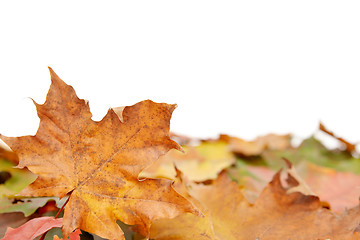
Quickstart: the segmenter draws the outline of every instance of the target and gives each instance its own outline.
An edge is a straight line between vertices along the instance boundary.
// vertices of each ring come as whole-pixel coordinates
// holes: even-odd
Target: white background
[[[89,100],[94,120],[100,120],[110,107],[130,105],[147,98],[159,102],[178,103],[171,124],[171,131],[195,137],[215,137],[221,132],[248,139],[267,133],[292,133],[299,138],[304,138],[315,132],[320,120],[330,129],[352,142],[360,142],[360,118],[359,107],[360,77],[360,1],[305,1],[194,1],[49,1],[12,1],[0,1],[0,133],[10,136],[35,134],[38,126],[38,119],[30,97],[39,103],[43,103],[50,84],[50,79],[47,66],[51,66],[64,81],[74,87],[79,97]]]

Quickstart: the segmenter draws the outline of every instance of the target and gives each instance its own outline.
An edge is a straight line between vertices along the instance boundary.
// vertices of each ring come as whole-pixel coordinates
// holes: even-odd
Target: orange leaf
[[[13,229],[9,227],[6,232],[4,238],[1,240],[12,240],[16,239],[27,240],[32,240],[37,237],[41,235],[51,229],[57,227],[62,227],[63,222],[63,218],[56,219],[53,217],[41,217],[39,218],[35,218],[27,222],[21,226],[15,229]]]
[[[193,184],[189,190],[191,195],[207,209],[205,218],[200,218],[193,215],[182,215],[166,222],[158,219],[152,226],[150,236],[155,239],[170,239],[174,240],[191,239],[212,239],[242,240],[257,239],[265,240],[286,239],[296,239],[300,240],[317,239],[359,239],[360,235],[358,231],[360,219],[360,210],[358,206],[338,216],[326,208],[322,208],[321,203],[317,197],[304,195],[298,192],[287,194],[287,190],[281,184],[279,171],[253,205],[248,203],[242,195],[240,190],[236,184],[230,180],[226,173],[222,173],[212,185]]]
[[[65,209],[63,233],[65,238],[77,228],[111,239],[124,239],[122,231],[116,223],[117,218],[126,224],[133,225],[138,224],[142,234],[146,236],[150,225],[153,220],[161,218],[172,218],[184,212],[196,212],[195,208],[172,188],[170,180],[151,180],[139,181],[138,176],[141,171],[172,148],[180,149],[180,146],[169,138],[169,128],[171,115],[176,106],[163,103],[155,103],[149,100],[143,101],[132,106],[121,109],[121,119],[111,108],[101,121],[96,122],[91,119],[92,115],[87,102],[78,98],[73,88],[62,81],[50,68],[52,83],[45,102],[41,105],[34,102],[40,119],[40,126],[35,136],[13,137],[0,136],[20,158],[19,167],[26,167],[33,172],[39,175],[35,182],[21,192],[22,196],[56,196],[63,197],[67,194],[71,194],[69,202]]]

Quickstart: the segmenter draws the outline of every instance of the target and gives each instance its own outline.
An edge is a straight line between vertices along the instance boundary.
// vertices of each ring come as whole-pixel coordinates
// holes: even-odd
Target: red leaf
[[[16,239],[27,240],[32,240],[37,237],[41,235],[51,229],[57,227],[62,227],[63,223],[63,219],[62,218],[56,219],[53,217],[39,217],[41,218],[36,218],[29,221],[24,224],[16,229],[8,228],[3,239],[1,240],[12,240]]]

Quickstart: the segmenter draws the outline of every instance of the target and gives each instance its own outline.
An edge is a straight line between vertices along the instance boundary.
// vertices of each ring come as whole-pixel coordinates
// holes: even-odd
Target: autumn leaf
[[[360,173],[360,160],[354,157],[347,151],[342,151],[337,149],[333,150],[328,149],[318,140],[313,136],[309,138],[304,140],[297,148],[291,147],[281,150],[269,150],[262,153],[261,156],[262,160],[272,169],[279,169],[280,167],[284,167],[284,161],[281,159],[284,157],[291,160],[293,164],[297,164],[301,162],[307,161],[320,166],[331,168],[338,171],[351,172],[358,174]]]
[[[169,122],[176,105],[160,104],[147,100],[122,109],[120,119],[111,108],[101,121],[96,122],[91,119],[92,115],[87,102],[78,98],[73,88],[62,81],[50,68],[52,82],[45,103],[41,105],[34,102],[40,121],[40,126],[35,136],[13,137],[0,136],[20,158],[19,167],[26,167],[39,176],[33,183],[22,191],[20,195],[33,197],[48,196],[57,196],[61,198],[68,194],[70,199],[65,209],[63,233],[65,238],[76,229],[81,229],[109,239],[124,239],[122,231],[116,223],[117,218],[128,225],[137,224],[143,235],[147,235],[151,222],[160,218],[172,218],[184,212],[197,212],[192,204],[182,197],[173,189],[170,181],[165,179],[158,180],[152,179],[141,181],[137,180],[139,173],[162,155],[171,149],[180,149],[180,146],[169,138]]]
[[[13,163],[3,159],[0,159],[0,169],[1,173],[8,173],[9,178],[4,182],[0,186],[0,213],[23,212],[25,216],[29,216],[35,212],[38,208],[44,206],[46,202],[55,198],[30,198],[20,199],[20,197],[16,197],[14,196],[31,183],[36,179],[36,175],[32,173],[26,169],[19,169],[15,168]]]
[[[259,137],[252,141],[247,141],[239,138],[226,135],[220,135],[220,139],[228,142],[231,151],[238,155],[245,156],[254,156],[259,155],[268,149],[273,150],[282,150],[287,149],[290,145],[291,136],[289,134],[285,135],[268,134],[264,136]]]
[[[302,177],[300,177],[297,171],[294,166],[288,159],[284,158],[285,164],[286,162],[287,167],[286,171],[288,176],[286,181],[287,181],[289,187],[290,187],[287,191],[287,193],[299,192],[305,195],[314,195],[315,197],[315,194]]]
[[[230,166],[235,163],[235,157],[230,151],[227,144],[219,139],[215,141],[204,141],[199,145],[192,148],[185,149],[185,151],[188,150],[183,158],[177,158],[174,162],[176,166],[189,180],[199,182],[203,181],[216,179],[219,173]]]
[[[176,175],[175,166],[190,180],[200,182],[208,180],[216,179],[219,173],[230,166],[235,162],[235,158],[231,152],[229,151],[227,143],[218,140],[216,141],[204,141],[196,146],[183,146],[184,153],[175,150],[171,150],[139,174],[143,177],[156,178],[162,177],[170,179],[175,179]]]
[[[192,239],[217,239],[238,240],[259,239],[264,240],[287,239],[307,240],[312,239],[359,239],[360,235],[358,231],[360,219],[360,210],[358,206],[345,212],[341,215],[336,215],[328,209],[322,207],[319,199],[315,196],[307,196],[298,192],[287,194],[287,189],[282,186],[280,179],[280,172],[278,172],[253,205],[246,201],[236,183],[231,181],[226,173],[222,173],[214,183],[209,185],[195,184],[189,189],[190,195],[196,199],[207,209],[205,218],[200,218],[193,215],[181,215],[169,221],[159,220],[152,225],[150,236],[155,239],[169,239],[174,240],[191,239],[187,237],[192,235]],[[215,235],[209,235],[209,229],[213,229]]]
[[[16,228],[22,225],[31,219],[33,218],[29,217],[25,217],[24,214],[17,212],[14,212],[10,213],[4,213],[0,214],[0,238],[1,240],[4,236],[7,229],[7,228],[11,227],[12,228]]]
[[[195,204],[204,214],[204,217],[200,217],[193,214],[187,213],[180,215],[173,219],[160,219],[155,221],[151,227],[150,232],[150,238],[160,240],[192,239],[202,240],[217,239],[213,226],[209,211],[196,199],[191,195],[189,190],[192,188],[192,184],[186,176],[180,171],[176,170],[176,178],[174,184],[174,186],[179,193],[191,202]]]
[[[58,198],[54,197],[40,197],[38,198],[4,198],[0,199],[0,213],[20,212],[24,213],[25,218],[26,217],[31,215],[39,208],[45,206],[47,202],[52,201],[58,201]]]
[[[0,159],[0,171],[6,173],[8,173],[9,177],[4,183],[0,185],[0,198],[3,197],[12,197],[18,193],[23,189],[26,187],[36,179],[36,175],[30,172],[29,170],[25,169],[20,169],[14,168],[14,164],[13,163],[3,159]]]
[[[63,220],[62,218],[56,219],[53,217],[41,217],[39,218],[35,218],[31,220],[30,220],[21,226],[15,229],[9,228],[8,229],[5,234],[4,238],[1,240],[12,240],[16,239],[27,240],[32,240],[37,237],[41,235],[51,229],[57,227],[61,227],[62,225]]]
[[[356,175],[350,172],[339,172],[332,169],[319,166],[309,163],[298,165],[298,171],[300,175],[306,182],[311,188],[314,193],[319,197],[321,201],[325,201],[329,203],[332,210],[336,212],[341,212],[346,209],[354,207],[359,204],[360,190],[360,175]]]
[[[174,180],[176,176],[176,172],[174,163],[174,159],[178,157],[178,156],[182,154],[178,151],[173,149],[166,154],[162,156],[156,161],[148,167],[146,168],[140,173],[139,178],[164,178],[172,180]]]
[[[286,169],[287,172],[297,176],[298,182],[303,182],[300,186],[291,188],[289,192],[300,191],[305,194],[312,194],[318,196],[323,203],[329,205],[334,212],[341,212],[349,208],[357,206],[359,202],[360,190],[360,176],[349,172],[340,172],[333,169],[320,166],[304,161],[290,167],[290,169]],[[241,185],[243,185],[242,191],[248,201],[252,203],[256,200],[267,184],[277,172],[267,167],[261,166],[242,165],[242,172],[237,172],[234,168],[229,171],[232,177]],[[244,175],[244,171],[251,174]],[[283,175],[282,180],[286,179]]]
[[[264,166],[250,166],[238,161],[235,167],[228,169],[228,173],[232,180],[238,183],[244,196],[250,203],[254,203],[268,183],[270,182],[275,173],[275,171]]]

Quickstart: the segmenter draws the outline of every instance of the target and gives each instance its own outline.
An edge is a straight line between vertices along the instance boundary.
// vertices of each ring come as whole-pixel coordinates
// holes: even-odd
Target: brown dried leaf
[[[288,159],[284,158],[288,168],[287,167],[286,171],[288,175],[287,183],[288,183],[290,188],[288,189],[287,193],[289,194],[295,192],[299,192],[305,195],[315,195],[314,193],[309,186],[299,175],[296,169],[295,168]]]

